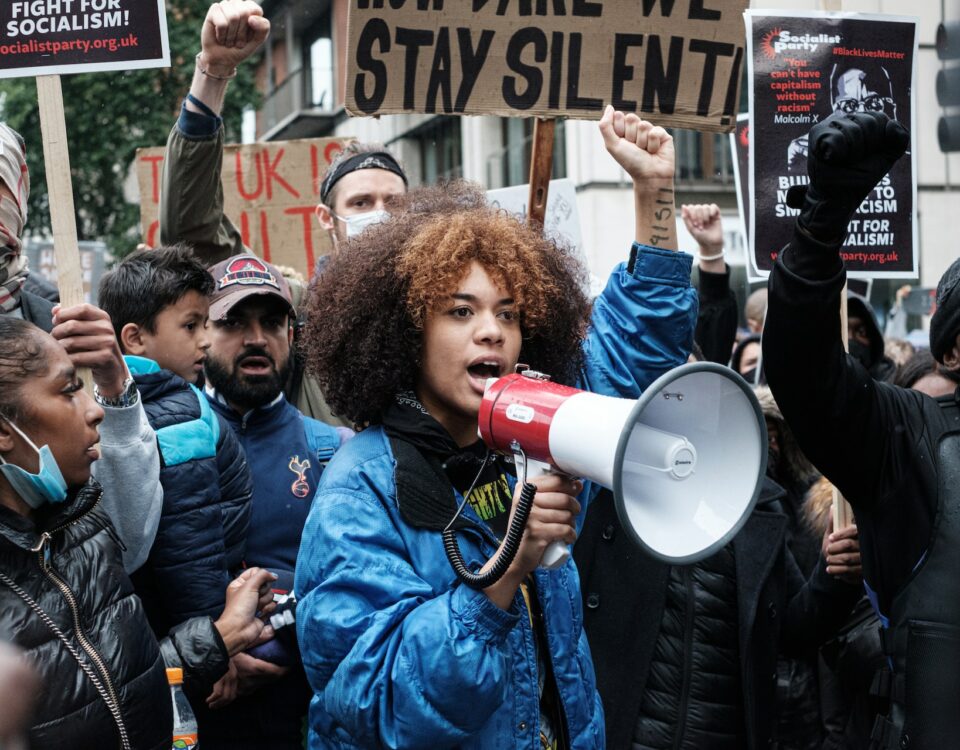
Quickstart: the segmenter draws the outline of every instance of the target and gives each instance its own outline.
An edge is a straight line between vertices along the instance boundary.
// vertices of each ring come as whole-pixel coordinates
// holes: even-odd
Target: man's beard
[[[233,369],[229,368],[209,353],[204,364],[206,380],[229,404],[236,404],[249,410],[271,403],[282,391],[289,378],[292,357],[288,357],[278,369],[274,360],[263,349],[251,348],[242,352],[233,363]],[[242,360],[252,356],[266,358],[271,364],[271,372],[265,375],[248,376],[237,373]]]

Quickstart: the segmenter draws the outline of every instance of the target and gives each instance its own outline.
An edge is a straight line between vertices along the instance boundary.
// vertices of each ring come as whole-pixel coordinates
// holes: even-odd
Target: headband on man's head
[[[332,165],[321,185],[320,197],[322,204],[327,204],[328,197],[335,184],[347,174],[364,169],[382,169],[393,173],[399,176],[406,186],[409,182],[403,170],[393,155],[385,151],[376,151],[374,152],[360,153],[346,158]]]

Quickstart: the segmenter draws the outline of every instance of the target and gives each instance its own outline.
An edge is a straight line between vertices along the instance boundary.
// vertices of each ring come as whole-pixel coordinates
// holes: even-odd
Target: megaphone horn
[[[478,415],[481,436],[490,448],[508,453],[522,449],[525,457],[572,476],[586,478],[612,490],[619,519],[634,541],[656,558],[675,564],[691,563],[713,554],[732,539],[753,509],[766,468],[767,443],[765,421],[755,395],[743,379],[728,368],[708,362],[679,366],[660,377],[636,400],[608,397],[576,389],[521,372],[490,381]],[[550,547],[543,563],[553,567],[568,556],[563,545]]]

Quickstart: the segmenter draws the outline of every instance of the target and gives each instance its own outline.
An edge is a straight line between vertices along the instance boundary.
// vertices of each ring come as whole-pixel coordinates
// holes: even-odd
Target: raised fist
[[[216,76],[228,77],[239,64],[254,54],[268,37],[271,23],[263,16],[263,12],[259,5],[251,0],[223,0],[212,5],[205,18],[201,34],[201,63],[205,69]]]
[[[815,238],[824,242],[842,241],[850,219],[859,206],[907,149],[909,142],[909,133],[900,123],[877,111],[847,115],[835,114],[813,127],[809,135],[809,154],[807,163],[810,185],[791,187],[787,197],[789,206],[802,209],[797,224]]]
[[[664,128],[656,126],[633,113],[625,114],[608,105],[599,123],[599,127],[607,150],[631,177],[634,181],[657,180],[672,180],[674,175],[675,155],[673,139]]]

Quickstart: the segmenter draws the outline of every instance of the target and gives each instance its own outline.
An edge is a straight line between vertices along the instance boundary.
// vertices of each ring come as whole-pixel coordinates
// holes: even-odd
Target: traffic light
[[[960,65],[952,61],[960,59],[960,20],[947,23],[942,23],[938,26],[936,36],[936,47],[938,58],[942,61],[951,61],[938,72],[936,80],[936,90],[938,102],[944,111],[938,122],[938,139],[941,152],[960,152],[960,111],[947,112],[960,107]]]

